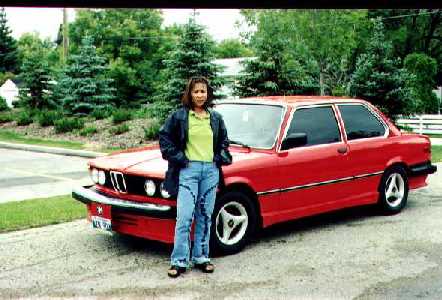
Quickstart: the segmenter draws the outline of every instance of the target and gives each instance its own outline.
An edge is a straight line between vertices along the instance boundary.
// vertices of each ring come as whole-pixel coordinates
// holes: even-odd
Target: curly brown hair
[[[183,95],[181,100],[183,105],[188,108],[193,109],[193,104],[191,92],[196,83],[202,83],[206,85],[207,89],[207,100],[204,104],[205,109],[214,105],[212,104],[213,96],[213,90],[209,83],[208,79],[202,76],[196,76],[190,78],[187,84]]]

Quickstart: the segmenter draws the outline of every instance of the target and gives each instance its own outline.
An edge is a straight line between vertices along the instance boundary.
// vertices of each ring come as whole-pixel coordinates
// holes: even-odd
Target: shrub
[[[54,123],[54,128],[56,133],[59,133],[70,132],[75,129],[82,129],[84,126],[84,120],[80,118],[61,118],[63,119],[56,120]]]
[[[96,126],[92,125],[93,126],[89,126],[82,129],[79,133],[81,136],[90,136],[96,133],[97,133],[97,129]]]
[[[102,108],[98,109],[94,109],[91,114],[91,116],[97,120],[105,119],[105,118],[109,117],[112,113],[110,109]]]
[[[114,135],[118,135],[126,132],[129,131],[129,126],[126,124],[122,124],[115,127],[111,127],[109,130],[110,133]]]
[[[30,111],[24,110],[17,114],[15,119],[17,123],[18,126],[25,126],[30,124],[33,123],[32,113]]]
[[[114,124],[118,124],[131,119],[132,117],[131,113],[129,110],[119,109],[115,111],[114,111],[112,115],[112,123]]]
[[[12,115],[13,114],[7,113],[2,113],[4,114],[0,114],[0,124],[3,123],[5,123],[12,122],[14,119]]]
[[[10,110],[10,109],[7,104],[6,99],[0,96],[0,111],[5,111]]]
[[[158,137],[159,130],[161,126],[160,122],[155,119],[154,119],[150,125],[149,127],[143,127],[144,133],[144,138],[148,140],[150,140],[157,139]]]
[[[37,120],[40,125],[40,126],[44,127],[49,126],[53,126],[55,121],[61,116],[62,116],[62,113],[58,111],[41,111],[37,116]]]

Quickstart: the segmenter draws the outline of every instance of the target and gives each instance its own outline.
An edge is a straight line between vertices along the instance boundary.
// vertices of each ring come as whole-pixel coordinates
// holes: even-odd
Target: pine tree
[[[190,18],[188,22],[184,25],[183,32],[176,46],[176,49],[171,52],[168,59],[164,61],[166,67],[163,71],[164,80],[165,84],[161,87],[154,98],[154,104],[155,116],[163,120],[171,111],[180,105],[183,92],[190,77],[195,76],[203,76],[208,79],[214,91],[214,97],[218,98],[222,97],[217,93],[217,89],[224,83],[223,79],[217,76],[217,72],[221,71],[221,67],[211,62],[214,58],[214,52],[213,48],[214,44],[210,39],[203,27],[195,22],[194,18]]]
[[[112,104],[111,102],[114,98],[115,88],[111,87],[112,80],[105,77],[106,70],[105,59],[96,54],[96,50],[90,37],[86,37],[82,40],[82,44],[78,55],[71,55],[67,66],[59,81],[55,94],[59,101],[64,111],[69,114],[88,114],[93,110],[107,107]]]
[[[11,31],[7,25],[6,13],[3,7],[0,10],[0,73],[10,72],[15,73],[18,69],[18,54],[16,42],[11,35]]]
[[[379,19],[374,21],[374,28],[373,35],[369,42],[366,53],[361,54],[357,60],[355,71],[352,75],[350,83],[350,92],[355,96],[369,101],[380,108],[381,110],[392,118],[399,114],[407,114],[413,109],[414,105],[410,96],[410,88],[406,85],[410,78],[410,74],[404,69],[400,68],[401,63],[399,58],[393,59],[392,44],[385,39],[383,24]]]
[[[253,37],[257,55],[257,58],[247,60],[243,63],[244,67],[244,74],[239,77],[238,82],[235,87],[235,94],[244,97],[252,96],[279,95],[314,94],[319,94],[318,80],[313,77],[314,63],[308,55],[305,55],[305,50],[301,45],[295,49],[288,49],[288,43],[285,36],[284,28],[280,22],[280,14],[277,12],[270,12],[261,15],[260,26],[259,32]]]

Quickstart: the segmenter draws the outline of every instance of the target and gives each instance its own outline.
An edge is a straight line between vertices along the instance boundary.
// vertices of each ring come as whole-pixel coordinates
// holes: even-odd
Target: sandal
[[[178,277],[181,274],[186,272],[186,268],[185,267],[181,267],[174,265],[173,265],[168,269],[168,273],[167,273],[169,277],[174,278]]]
[[[206,263],[196,264],[195,262],[194,267],[200,270],[205,273],[213,273],[215,269],[215,265],[209,262],[204,262]]]

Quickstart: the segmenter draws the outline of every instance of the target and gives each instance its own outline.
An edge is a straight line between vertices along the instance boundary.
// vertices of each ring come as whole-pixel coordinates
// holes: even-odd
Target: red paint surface
[[[263,195],[258,193],[269,191],[368,174],[384,171],[391,165],[399,163],[408,166],[430,160],[429,146],[430,142],[428,137],[416,134],[402,134],[379,110],[362,100],[349,99],[330,97],[304,96],[276,97],[252,97],[261,101],[268,100],[285,103],[288,107],[276,145],[273,149],[267,150],[247,149],[231,145],[230,150],[233,156],[233,165],[223,167],[224,180],[227,188],[236,185],[246,185],[257,194],[263,227],[280,222],[353,206],[374,203],[378,200],[378,188],[382,174],[358,179],[313,187]],[[285,151],[278,151],[290,115],[297,105],[332,103],[365,103],[375,110],[389,127],[389,136],[349,141],[345,140],[345,135],[341,132],[341,142],[330,144],[296,148]],[[124,151],[89,161],[90,166],[107,170],[114,170],[129,174],[162,179],[168,163],[163,160],[157,145],[133,150]],[[127,214],[110,215],[114,231],[169,243],[173,243],[175,220],[144,217]],[[98,186],[101,191],[111,196],[138,202],[146,202],[165,205],[175,206],[175,200],[123,194]],[[410,190],[425,186],[426,175],[409,179]],[[337,109],[334,105],[336,117],[342,130],[344,126]],[[95,205],[88,205],[89,214],[93,213]],[[346,148],[347,152],[343,154],[339,153],[338,148]]]

